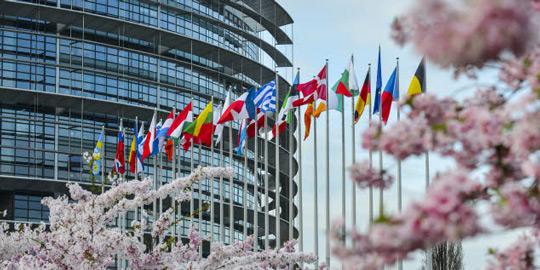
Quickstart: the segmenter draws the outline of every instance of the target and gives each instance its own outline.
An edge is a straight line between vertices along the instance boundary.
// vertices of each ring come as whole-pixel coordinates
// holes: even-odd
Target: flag
[[[415,95],[419,94],[424,93],[425,89],[425,60],[423,57],[417,69],[409,87],[407,93],[409,95]]]
[[[262,86],[255,94],[253,98],[254,103],[265,115],[267,111],[276,112],[276,78],[270,82]],[[255,116],[254,114],[252,120]]]
[[[167,142],[169,137],[167,134],[169,130],[172,125],[174,117],[174,113],[172,110],[170,113],[161,127],[161,128],[157,134],[156,138],[159,140],[159,151],[161,152],[164,148],[164,147]]]
[[[240,97],[229,106],[228,105],[217,123],[220,124],[234,120],[240,120],[250,118],[255,118],[255,106],[253,98],[255,90],[251,88],[240,96]]]
[[[332,91],[328,91],[327,79],[327,75],[328,65],[326,65],[323,69],[318,75],[316,79],[318,79],[317,86],[317,90],[316,90],[318,97],[321,101],[313,115],[313,117],[319,117],[323,111],[337,109],[338,103],[338,99],[336,93]]]
[[[255,137],[256,133],[259,130],[265,125],[265,118],[264,116],[265,114],[259,110],[258,111],[257,116],[257,120],[251,120],[247,128],[247,132],[248,138],[252,138]],[[255,126],[257,125],[257,130],[255,130]]]
[[[196,119],[194,122],[190,123],[183,132],[185,138],[188,142],[192,138],[195,143],[201,143],[211,147],[213,131],[213,119],[212,108],[213,104],[211,101]]]
[[[182,133],[184,126],[185,122],[191,122],[193,118],[192,109],[192,102],[190,102],[178,115],[171,124],[166,134],[169,137],[173,139],[178,140],[180,137]]]
[[[124,137],[122,129],[120,129],[119,132],[118,138],[117,149],[114,161],[113,172],[117,172],[120,174],[124,174],[125,172],[125,168],[124,147]]]
[[[382,95],[381,108],[382,106],[382,121],[386,124],[387,121],[390,114],[392,102],[394,101],[398,101],[399,99],[399,91],[397,81],[397,67],[396,67],[393,72],[388,82],[385,87],[384,91]]]
[[[137,169],[136,173],[141,172],[144,170],[144,164],[142,160],[142,156],[144,151],[144,123],[143,123],[140,128],[136,138],[137,157],[136,155],[137,163]]]
[[[247,125],[248,119],[243,119],[241,123],[241,124],[238,135],[238,142],[237,153],[238,155],[242,155],[242,150],[245,146],[246,142],[247,129],[248,123]]]
[[[347,68],[343,71],[342,75],[339,81],[336,82],[332,88],[333,91],[338,95],[339,95],[337,101],[338,103],[336,111],[343,112],[343,100],[341,96],[351,97],[354,95],[358,95],[359,89],[354,68],[352,55],[349,63]]]
[[[292,85],[290,90],[285,99],[284,104],[281,109],[285,111],[285,112],[289,112],[290,110],[294,108],[293,103],[299,99],[298,87],[299,83],[299,72],[298,72]]]
[[[103,128],[99,137],[93,152],[94,158],[94,160],[92,170],[94,175],[99,175],[101,167],[102,153],[103,135],[104,135]]]
[[[334,85],[333,90],[338,94],[343,95],[349,97],[358,95],[359,89],[354,68],[353,58],[352,55],[347,68],[343,72],[339,81]]]
[[[167,156],[167,161],[170,162],[174,153],[174,143],[172,139],[168,138],[165,140],[167,140],[165,146],[165,152]]]
[[[231,91],[229,90],[226,97],[225,102],[222,107],[221,105],[220,105],[217,110],[216,113],[218,113],[214,120],[218,119],[219,120],[223,115],[223,108],[228,108],[230,105],[230,101]],[[221,142],[222,137],[223,133],[223,124],[219,124],[219,121],[215,128],[215,135],[217,135],[216,145]],[[217,114],[213,115],[216,116],[216,115]]]
[[[290,110],[294,108],[293,107],[292,105],[294,100],[298,99],[298,94],[294,84],[293,85],[293,86],[285,98],[284,102],[278,116],[277,121],[269,135],[270,139],[271,139],[276,136],[276,127],[278,127],[279,132],[277,133],[278,135],[282,133],[285,129],[286,125],[289,121],[288,117]],[[295,79],[296,84],[297,83],[297,79]],[[293,101],[290,100],[292,99]]]
[[[362,115],[366,105],[371,104],[371,93],[370,70],[368,70],[366,77],[362,86],[362,90],[361,91],[355,107],[354,118],[354,123],[357,123]]]
[[[304,115],[305,131],[304,139],[305,141],[308,137],[310,133],[311,122],[314,109],[314,103],[310,103],[312,104],[309,104],[306,110]]]
[[[136,133],[138,129],[137,127],[137,123],[136,121],[134,127],[133,132],[134,134],[131,145],[130,150],[129,158],[130,170],[131,173],[136,173],[137,159],[137,135]]]
[[[160,120],[156,126],[155,132],[155,136],[153,141],[152,142],[153,145],[151,154],[148,156],[152,156],[156,155],[162,151],[162,148],[160,148],[161,144],[160,143],[160,139],[157,138],[157,134],[159,134],[162,128],[162,121],[160,118]]]
[[[156,112],[154,112],[150,126],[148,132],[146,136],[143,140],[143,148],[141,160],[143,162],[149,156],[154,153],[154,142],[156,134]]]
[[[373,106],[374,106],[373,110],[373,114],[375,114],[379,112],[380,111],[381,101],[382,80],[381,71],[381,50],[379,46],[378,63],[377,76],[376,87],[375,100]]]

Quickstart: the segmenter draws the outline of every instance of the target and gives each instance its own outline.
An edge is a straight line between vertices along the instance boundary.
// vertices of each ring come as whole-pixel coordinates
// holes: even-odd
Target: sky
[[[354,54],[357,79],[361,85],[367,71],[368,63],[372,64],[372,89],[374,89],[378,45],[382,50],[382,70],[383,88],[396,64],[396,57],[399,57],[400,70],[399,74],[401,95],[404,96],[416,69],[422,57],[411,46],[399,47],[390,38],[390,25],[395,17],[405,12],[415,0],[381,0],[377,1],[349,0],[279,0],[280,4],[289,11],[295,22],[294,26],[286,28],[288,33],[293,32],[294,49],[285,49],[286,53],[292,57],[295,67],[301,67],[301,82],[305,82],[320,71],[324,65],[325,59],[329,59],[329,84],[333,85],[347,65],[351,55]],[[314,146],[313,135],[302,143],[302,155],[304,227],[304,251],[314,252],[314,234],[318,233],[320,262],[325,260],[325,172],[325,145],[326,119],[323,115],[317,123],[318,144],[318,162],[314,164]],[[427,83],[427,91],[440,96],[452,96],[460,99],[472,95],[475,86],[496,82],[496,73],[488,71],[481,73],[478,80],[463,78],[456,79],[451,71],[439,69],[428,61],[426,69]],[[342,166],[341,113],[331,111],[330,119],[330,221],[342,219]],[[521,232],[512,232],[495,236],[484,236],[463,242],[465,269],[484,269],[486,265],[487,251],[490,247],[504,247]],[[403,209],[412,201],[420,199],[425,191],[425,157],[410,158],[402,163]],[[357,223],[363,230],[367,229],[369,205],[368,191],[356,190],[357,201],[356,205]],[[346,127],[345,138],[346,148],[345,163],[347,167],[352,163],[351,100],[345,100],[345,119]],[[368,152],[360,147],[361,134],[367,126],[367,112],[365,112],[356,128],[356,161],[368,159]],[[397,213],[397,189],[395,185],[383,195],[385,214]],[[436,156],[430,156],[430,175],[453,168],[452,162]],[[345,182],[346,213],[346,223],[350,228],[352,212],[352,184],[347,178]],[[404,262],[404,269],[419,269],[423,253],[418,251],[408,261]],[[383,167],[390,171],[397,171],[396,163],[391,157],[383,156]],[[487,228],[497,231],[485,214],[488,210],[484,205],[478,209]],[[379,201],[378,190],[374,197],[374,213],[378,209]],[[318,211],[318,231],[313,228],[315,211]],[[318,190],[318,208],[314,207],[314,190]],[[396,121],[396,113],[394,104],[389,123]],[[317,168],[318,186],[314,187],[314,168]],[[287,72],[289,81],[293,75],[291,68]],[[338,266],[337,260],[332,258],[331,266]],[[378,164],[378,154],[374,154],[374,164]],[[386,269],[397,269],[394,265]]]

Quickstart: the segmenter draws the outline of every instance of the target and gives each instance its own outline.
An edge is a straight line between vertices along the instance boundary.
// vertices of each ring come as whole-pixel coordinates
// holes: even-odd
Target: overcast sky
[[[374,89],[378,45],[382,46],[382,77],[384,86],[396,64],[396,57],[400,57],[400,90],[403,96],[421,58],[410,46],[402,48],[394,44],[389,37],[391,23],[394,17],[405,12],[414,0],[381,0],[377,1],[349,0],[281,0],[280,2],[290,13],[295,21],[294,28],[294,65],[301,68],[301,83],[317,74],[324,64],[325,59],[329,59],[330,85],[335,82],[349,61],[350,54],[354,54],[358,82],[362,83],[367,69],[368,63],[372,63],[372,89]],[[318,121],[318,164],[314,167],[313,152],[313,135],[302,143],[303,157],[304,239],[305,251],[314,252],[314,210],[319,212],[319,254],[322,262],[325,257],[325,150],[325,115]],[[450,71],[440,69],[427,62],[427,90],[440,96],[451,96],[462,98],[471,95],[475,85],[496,80],[496,74],[486,72],[476,81],[463,78],[456,80]],[[342,185],[341,180],[341,114],[332,111],[330,129],[330,149],[331,163],[330,176],[331,220],[341,218]],[[514,232],[496,237],[483,237],[464,242],[465,263],[466,269],[484,269],[488,247],[505,247],[518,232]],[[403,179],[403,201],[404,209],[411,201],[421,197],[425,189],[425,174],[424,157],[408,160],[402,163]],[[368,193],[364,191],[357,191],[357,222],[364,230],[368,222]],[[350,100],[346,100],[346,154],[345,163],[348,167],[351,163],[351,107]],[[367,112],[365,112],[356,131],[356,161],[368,159],[368,153],[359,146],[361,133],[367,126]],[[397,209],[397,188],[395,186],[384,194],[384,205],[387,213],[395,213]],[[431,175],[452,168],[452,164],[434,155],[430,160]],[[346,185],[346,198],[347,224],[351,225],[351,183],[347,178]],[[418,252],[404,265],[404,269],[418,270],[423,254]],[[314,209],[314,186],[313,182],[314,168],[318,168],[318,208]],[[383,168],[396,172],[397,168],[395,163],[390,157],[383,157]],[[375,192],[374,204],[377,208],[379,201],[378,192]],[[393,107],[390,123],[395,120],[395,107]],[[480,214],[486,213],[488,209],[480,208]],[[491,228],[489,218],[484,222]],[[378,163],[378,155],[374,155],[374,160]],[[333,266],[337,266],[337,260],[333,259]]]

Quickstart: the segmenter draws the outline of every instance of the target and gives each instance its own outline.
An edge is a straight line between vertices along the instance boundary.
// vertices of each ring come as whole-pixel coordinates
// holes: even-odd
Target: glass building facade
[[[213,99],[215,105],[223,101],[228,89],[232,89],[234,99],[251,87],[257,87],[275,78],[275,68],[293,68],[290,59],[280,50],[282,46],[292,46],[292,41],[283,28],[294,23],[288,13],[274,0],[253,1],[196,0],[33,0],[31,1],[0,1],[0,158],[0,209],[8,209],[8,221],[40,222],[48,220],[49,211],[39,203],[42,197],[64,195],[66,182],[77,182],[83,185],[91,185],[91,176],[82,158],[82,153],[93,149],[103,126],[105,130],[105,172],[112,171],[119,125],[123,122],[126,150],[131,143],[135,119],[148,125],[154,110],[163,120],[173,108],[181,110],[192,100],[195,116]],[[225,166],[233,166],[235,174],[232,184],[226,179],[209,179],[194,186],[194,197],[215,204],[215,215],[205,213],[193,219],[193,225],[200,227],[204,235],[212,235],[214,240],[239,240],[254,233],[254,218],[258,219],[258,243],[263,249],[266,230],[271,246],[276,245],[275,238],[278,233],[282,242],[290,238],[288,227],[292,217],[296,217],[296,206],[289,208],[297,192],[296,184],[290,185],[289,180],[297,172],[296,161],[289,163],[289,149],[296,149],[296,141],[290,139],[295,126],[294,122],[280,137],[280,146],[276,152],[274,141],[269,142],[269,158],[265,160],[263,154],[263,139],[249,141],[246,153],[247,159],[234,153],[229,159],[228,129],[224,131],[223,155],[217,147],[196,146],[187,152],[176,150],[176,171],[166,157],[155,157],[158,169],[146,163],[144,176],[156,177],[163,184],[171,181],[173,177],[187,175],[193,166],[218,166],[221,159]],[[279,167],[280,183],[278,191],[281,207],[276,211],[275,167]],[[264,228],[265,196],[269,193],[270,228]],[[279,76],[279,98],[283,99],[291,84]],[[187,236],[190,222],[182,222],[177,235]],[[189,203],[178,208],[178,215],[190,215]],[[232,140],[236,143],[239,123],[232,123]],[[264,174],[270,179],[270,188],[265,191]],[[276,153],[281,157],[280,166],[276,166]],[[128,213],[127,221],[133,220],[135,213]],[[126,177],[132,181],[135,177],[128,173]],[[162,211],[171,206],[165,202]],[[255,144],[259,150],[255,160]],[[282,230],[276,231],[276,221]],[[297,237],[296,227],[292,236]]]

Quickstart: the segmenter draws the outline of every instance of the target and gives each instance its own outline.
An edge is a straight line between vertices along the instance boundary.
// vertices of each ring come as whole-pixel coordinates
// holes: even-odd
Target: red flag
[[[170,162],[172,158],[174,151],[174,145],[173,140],[169,138],[168,140],[167,138],[167,142],[165,146],[165,150],[168,160],[168,162]]]

